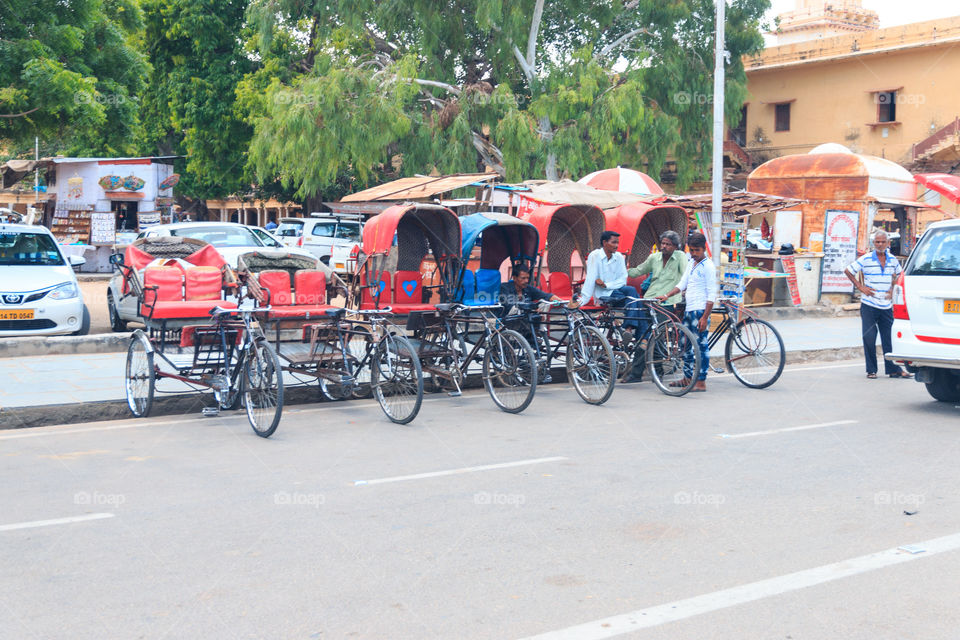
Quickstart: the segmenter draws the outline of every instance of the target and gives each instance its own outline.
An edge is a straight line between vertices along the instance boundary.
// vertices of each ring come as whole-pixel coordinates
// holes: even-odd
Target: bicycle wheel
[[[585,402],[597,405],[604,403],[611,397],[616,381],[617,365],[613,349],[599,330],[591,326],[577,325],[569,337],[566,347],[566,363],[568,379]]]
[[[256,340],[247,346],[243,364],[242,395],[249,422],[257,435],[265,438],[270,437],[275,431],[282,415],[284,389],[282,371],[278,357],[270,344],[264,340]]]
[[[725,347],[725,362],[727,367],[741,383],[750,388],[761,389],[771,386],[781,376],[785,362],[785,351],[782,339],[776,329],[768,322],[751,317],[743,320],[730,330]]]
[[[618,380],[623,380],[629,377],[632,369],[632,353],[627,351],[629,346],[624,338],[622,331],[620,327],[611,325],[607,327],[605,337],[610,344],[614,351],[614,356],[617,367],[616,376]]]
[[[153,355],[149,341],[142,332],[138,331],[132,337],[128,350],[125,372],[125,384],[127,403],[130,410],[134,417],[146,417],[150,412],[154,395],[156,374]]]
[[[696,383],[702,356],[696,338],[690,330],[676,322],[666,322],[657,326],[650,335],[647,348],[646,359],[647,368],[654,383],[665,394],[676,397],[682,396],[689,392]],[[685,375],[684,355],[692,346],[692,363],[687,365],[693,372],[689,378]]]
[[[377,342],[372,353],[370,377],[374,396],[389,419],[397,424],[407,424],[415,418],[419,411],[423,396],[423,375],[418,355],[409,340],[399,335],[385,335]]]
[[[353,376],[354,382],[351,388],[351,396],[358,399],[372,397],[372,388],[370,382],[371,375],[369,367],[360,367],[372,343],[372,336],[369,330],[364,327],[355,327],[352,331],[346,345],[348,359]]]
[[[534,396],[537,384],[537,361],[534,351],[527,341],[518,332],[511,330],[503,330],[489,335],[484,348],[483,371],[484,385],[496,405],[502,410],[509,413],[519,413],[528,407]]]

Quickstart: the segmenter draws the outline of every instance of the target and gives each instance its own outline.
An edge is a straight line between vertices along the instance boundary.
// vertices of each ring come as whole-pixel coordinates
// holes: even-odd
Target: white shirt
[[[871,296],[863,294],[861,298],[862,304],[880,309],[892,309],[892,300],[888,294],[893,285],[895,279],[903,270],[897,259],[888,249],[886,253],[885,264],[881,267],[876,250],[863,255],[848,267],[847,271],[857,277],[862,273],[862,283],[876,291],[875,295]]]
[[[605,251],[601,248],[593,251],[588,255],[585,280],[581,291],[579,301],[585,305],[592,297],[598,299],[605,296],[609,296],[612,292],[626,285],[627,279],[627,271],[623,254],[616,250],[611,257],[607,258]],[[605,282],[602,287],[595,283],[598,278]]]
[[[715,265],[708,257],[704,257],[700,262],[695,262],[691,256],[688,260],[687,268],[678,286],[680,290],[685,292],[686,304],[685,311],[705,311],[707,302],[716,302],[717,294],[717,282]]]

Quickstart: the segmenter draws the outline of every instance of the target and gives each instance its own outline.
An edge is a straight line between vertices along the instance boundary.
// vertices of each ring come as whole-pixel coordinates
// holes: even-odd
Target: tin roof
[[[493,173],[483,174],[456,174],[444,176],[418,176],[403,178],[342,197],[341,202],[401,201],[421,200],[480,182],[487,182],[499,178],[499,174]]]

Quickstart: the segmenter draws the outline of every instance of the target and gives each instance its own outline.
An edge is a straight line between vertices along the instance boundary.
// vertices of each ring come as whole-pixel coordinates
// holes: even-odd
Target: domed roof
[[[751,173],[748,179],[791,178],[842,178],[859,177],[913,183],[912,174],[901,166],[891,161],[882,158],[852,153],[847,148],[835,143],[829,143],[820,146],[806,154],[789,155],[773,159],[760,166]]]

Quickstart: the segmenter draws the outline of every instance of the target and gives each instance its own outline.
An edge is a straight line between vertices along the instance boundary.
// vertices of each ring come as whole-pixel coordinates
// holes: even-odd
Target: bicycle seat
[[[522,302],[518,302],[513,305],[520,310],[525,311],[531,311],[535,310],[539,307],[540,303],[532,301],[526,301]]]
[[[436,310],[443,312],[448,312],[456,310],[460,305],[457,303],[439,303],[435,305]]]
[[[325,310],[325,315],[330,318],[337,319],[342,318],[346,312],[346,308],[334,308]]]
[[[603,296],[598,298],[598,302],[604,305],[608,305],[613,301],[612,297],[608,296]]]
[[[229,315],[233,314],[236,310],[234,309],[227,309],[217,306],[209,311],[210,317],[217,317],[225,315]]]

